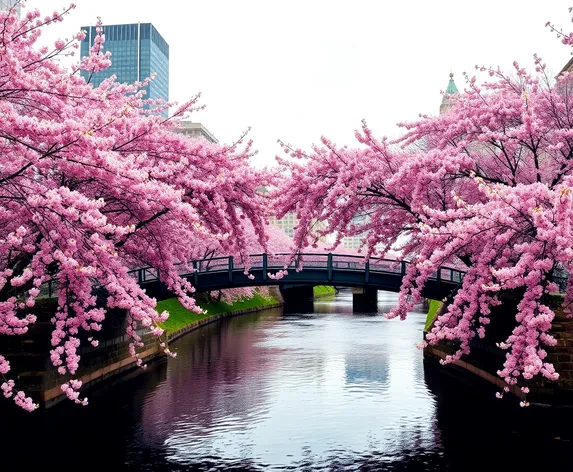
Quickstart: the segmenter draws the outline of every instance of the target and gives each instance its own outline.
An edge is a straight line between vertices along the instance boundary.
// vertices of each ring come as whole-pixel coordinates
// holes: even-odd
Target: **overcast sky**
[[[272,164],[279,149],[276,138],[306,149],[323,134],[339,144],[355,145],[354,131],[364,118],[377,135],[398,136],[397,122],[415,120],[419,113],[436,114],[452,70],[459,90],[465,86],[462,72],[475,73],[474,65],[500,66],[509,70],[514,60],[530,68],[533,52],[544,57],[550,71],[557,73],[571,57],[571,48],[562,45],[544,24],[550,20],[567,31],[573,30],[568,9],[572,0],[533,1],[515,0],[450,1],[442,0],[289,0],[166,0],[161,2],[146,0],[75,0],[77,7],[64,23],[50,27],[45,36],[51,41],[56,37],[70,36],[84,25],[94,24],[98,15],[105,24],[151,22],[170,45],[170,100],[184,101],[200,91],[206,108],[191,118],[201,122],[222,142],[231,142],[248,126],[252,126],[251,137],[260,153],[254,158],[258,165]],[[65,0],[28,0],[27,6],[48,13],[67,4]]]

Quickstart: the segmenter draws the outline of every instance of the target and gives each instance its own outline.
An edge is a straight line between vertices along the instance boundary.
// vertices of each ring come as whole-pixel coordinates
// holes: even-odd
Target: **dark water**
[[[452,377],[445,368],[424,360],[417,347],[426,317],[421,308],[405,321],[387,320],[382,316],[395,302],[395,294],[379,293],[379,314],[352,314],[351,293],[343,292],[336,299],[314,302],[314,313],[302,314],[273,310],[231,319],[205,327],[174,342],[178,359],[151,364],[146,372],[128,376],[90,391],[90,405],[86,407],[65,404],[44,412],[30,414],[15,412],[11,404],[0,398],[0,471],[56,470],[205,471],[289,470],[304,471],[383,470],[402,471],[533,470],[538,471],[573,470],[573,415],[567,410],[520,408],[512,401],[494,399],[492,390],[467,378]]]

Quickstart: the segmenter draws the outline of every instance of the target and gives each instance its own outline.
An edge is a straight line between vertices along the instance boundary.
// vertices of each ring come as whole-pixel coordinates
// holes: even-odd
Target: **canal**
[[[519,408],[516,401],[496,400],[491,388],[470,378],[451,375],[449,370],[426,360],[416,345],[420,342],[426,315],[421,306],[404,321],[386,319],[382,316],[396,302],[396,295],[380,292],[378,313],[352,313],[352,293],[343,290],[336,298],[316,300],[312,311],[303,313],[275,309],[215,322],[172,343],[178,359],[151,363],[146,371],[125,375],[89,392],[90,406],[80,408],[67,402],[51,409],[30,414],[17,411],[3,399],[0,404],[0,471],[38,470],[165,471],[316,471],[376,470],[409,471],[573,470],[573,416],[569,410]]]

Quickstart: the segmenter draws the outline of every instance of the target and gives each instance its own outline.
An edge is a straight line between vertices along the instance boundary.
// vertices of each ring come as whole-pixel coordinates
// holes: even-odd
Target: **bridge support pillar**
[[[282,284],[279,288],[287,309],[301,310],[305,310],[309,308],[312,310],[313,300],[314,295],[313,286],[309,285],[300,285]]]
[[[358,312],[377,312],[377,306],[378,292],[375,288],[365,287],[363,288],[352,288],[353,298],[353,311]]]

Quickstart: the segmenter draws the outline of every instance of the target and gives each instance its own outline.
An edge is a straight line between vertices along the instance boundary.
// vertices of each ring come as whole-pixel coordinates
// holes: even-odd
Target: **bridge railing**
[[[145,268],[141,268],[134,272],[136,273],[138,282],[142,282],[151,281],[159,279],[159,269],[158,269],[151,267],[147,267]]]
[[[200,273],[202,272],[206,272],[227,271],[229,268],[231,258],[227,257],[218,257],[202,260],[194,261],[193,264],[194,269]]]
[[[242,261],[237,258],[233,258],[233,265],[234,269],[241,269],[244,271],[247,266],[263,267],[263,263],[264,255],[262,254],[249,255],[249,256],[247,261]]]
[[[464,276],[464,272],[457,269],[446,267],[441,267],[438,271],[430,276],[430,279],[449,282],[457,283],[461,283]]]
[[[267,272],[272,273],[287,267],[289,271],[302,267],[304,269],[323,269],[328,272],[337,271],[364,271],[367,282],[369,273],[383,273],[404,275],[410,262],[388,259],[370,258],[366,262],[363,256],[346,254],[336,254],[304,253],[293,256],[287,252],[279,254],[259,254],[249,255],[247,261],[242,261],[231,256],[217,257],[194,261],[189,264],[181,264],[178,273],[183,276],[192,277],[195,284],[199,281],[198,277],[203,273],[243,271],[248,267],[250,271],[257,270],[262,270],[266,277]],[[451,283],[461,283],[464,277],[464,272],[456,268],[443,266],[430,276],[430,280],[441,281]],[[129,274],[140,283],[156,281],[160,279],[160,274],[158,269],[151,267],[130,270]],[[53,296],[56,292],[58,282],[55,278],[43,283],[40,288],[42,296]],[[553,275],[552,280],[557,283],[561,292],[565,292],[568,278],[567,274]]]
[[[198,275],[202,273],[225,272],[236,270],[260,270],[272,272],[284,269],[293,270],[300,268],[351,271],[362,270],[373,273],[405,274],[407,265],[411,262],[389,259],[371,258],[366,262],[363,256],[343,254],[336,254],[304,253],[293,256],[287,253],[278,254],[259,254],[249,255],[248,261],[242,261],[231,256],[217,257],[192,262],[193,271],[188,270],[184,267],[179,271],[181,275],[190,275],[194,270]],[[463,280],[464,272],[454,268],[442,267],[429,278],[435,280],[459,283]],[[159,278],[159,270],[149,267],[134,270],[130,272],[139,282],[153,281]]]

